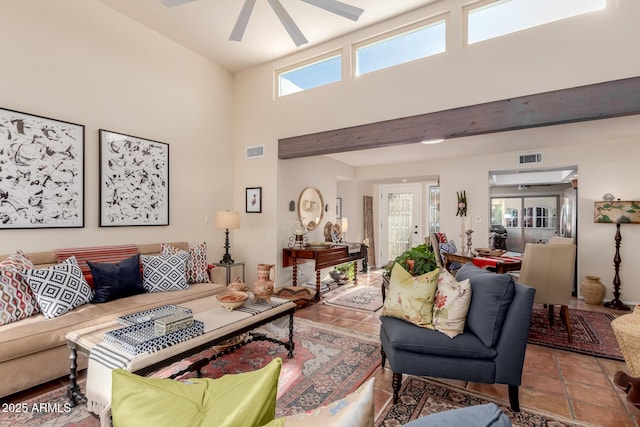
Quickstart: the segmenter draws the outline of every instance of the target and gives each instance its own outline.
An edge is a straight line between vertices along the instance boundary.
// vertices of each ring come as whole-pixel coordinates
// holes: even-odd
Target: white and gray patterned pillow
[[[158,256],[142,255],[141,260],[143,268],[143,277],[142,284],[147,293],[190,289],[186,277],[186,268],[188,255],[185,251],[174,255],[164,255]]]
[[[75,257],[71,256],[61,263],[47,268],[39,269],[26,269],[22,276],[31,289],[46,319],[51,319],[59,316],[79,306],[90,302],[92,298],[92,291],[85,279]]]

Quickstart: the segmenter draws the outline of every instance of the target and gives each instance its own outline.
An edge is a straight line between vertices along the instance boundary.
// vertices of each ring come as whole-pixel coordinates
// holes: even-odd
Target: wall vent
[[[255,145],[257,146],[252,146],[246,147],[246,159],[252,159],[262,157],[264,157],[264,145]]]
[[[532,164],[542,164],[543,160],[543,156],[542,153],[528,153],[524,154],[520,154],[518,158],[518,164],[522,165],[525,164],[529,165]]]

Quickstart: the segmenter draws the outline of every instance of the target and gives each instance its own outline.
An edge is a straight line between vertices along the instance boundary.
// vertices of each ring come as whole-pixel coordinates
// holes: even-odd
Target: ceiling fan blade
[[[282,24],[297,47],[303,44],[308,43],[308,41],[282,5],[279,0],[267,0],[273,10],[280,20]]]
[[[301,0],[307,3],[323,9],[330,12],[357,22],[360,16],[365,10],[336,0]]]
[[[247,26],[250,17],[255,4],[256,0],[246,0],[240,12],[230,35],[229,40],[236,41],[241,41]]]
[[[173,7],[188,3],[196,0],[161,0],[161,2],[164,6],[169,7]]]

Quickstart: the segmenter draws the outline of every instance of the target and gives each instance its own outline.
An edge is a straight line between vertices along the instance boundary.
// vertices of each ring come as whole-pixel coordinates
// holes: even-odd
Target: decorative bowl
[[[250,295],[246,292],[238,291],[228,291],[217,295],[216,297],[220,304],[225,307],[227,311],[231,311],[244,305]]]
[[[337,282],[344,280],[346,276],[346,272],[342,271],[335,270],[331,270],[329,273],[333,280]]]

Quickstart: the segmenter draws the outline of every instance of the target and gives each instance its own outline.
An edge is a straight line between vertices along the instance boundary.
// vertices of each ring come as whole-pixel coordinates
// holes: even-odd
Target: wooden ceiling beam
[[[430,139],[442,138],[446,139],[528,128],[640,114],[640,77],[624,79],[479,104],[419,115],[305,135],[279,139],[278,154],[279,159],[288,159],[416,143]]]

